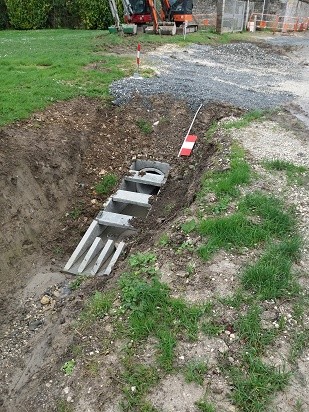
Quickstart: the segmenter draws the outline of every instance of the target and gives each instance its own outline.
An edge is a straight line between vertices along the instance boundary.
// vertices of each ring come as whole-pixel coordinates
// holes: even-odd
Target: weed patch
[[[162,368],[166,370],[171,370],[174,357],[174,350],[177,335],[184,334],[189,339],[196,339],[198,330],[198,321],[205,311],[206,307],[194,305],[190,306],[186,304],[183,300],[170,297],[170,293],[169,288],[158,280],[158,275],[155,270],[153,260],[146,269],[145,263],[139,253],[138,263],[133,255],[134,263],[133,271],[125,274],[121,277],[119,282],[121,291],[121,304],[123,309],[128,312],[128,331],[130,338],[137,342],[145,339],[150,335],[155,336],[158,340],[158,361]],[[151,278],[146,280],[142,277],[151,273]]]
[[[85,308],[82,312],[80,316],[81,322],[85,322],[97,319],[102,318],[108,313],[112,306],[114,297],[113,294],[107,292],[103,293],[98,291],[97,290],[89,300]]]
[[[224,326],[220,324],[216,323],[212,321],[207,321],[209,322],[203,322],[201,326],[201,331],[206,335],[211,337],[220,335],[224,330]]]
[[[68,360],[70,361],[65,362],[61,369],[65,374],[65,375],[71,376],[76,365],[76,361],[74,359]]]
[[[69,286],[72,291],[74,291],[80,288],[81,284],[86,280],[86,276],[80,275],[76,277],[76,279],[71,282],[70,282]]]
[[[275,160],[263,162],[264,167],[268,170],[283,171],[285,172],[287,177],[288,181],[292,183],[303,184],[304,182],[304,176],[307,171],[308,173],[308,168],[301,166],[294,165],[293,163],[285,161],[279,159],[275,159]]]
[[[185,380],[190,383],[190,382],[194,382],[202,386],[204,381],[205,374],[207,373],[208,368],[206,363],[201,361],[193,361],[189,362],[184,371]]]
[[[208,193],[214,193],[219,200],[224,196],[227,203],[228,197],[234,197],[239,195],[239,191],[238,186],[248,184],[250,180],[250,166],[244,159],[244,153],[243,149],[236,145],[234,145],[231,152],[230,169],[221,173],[215,172],[210,172],[205,175],[202,181],[202,188],[199,194],[200,199],[204,197]]]
[[[266,196],[259,193],[253,193],[245,197],[239,204],[237,212],[228,216],[212,218],[201,220],[197,226],[197,230],[199,234],[207,238],[207,243],[200,247],[199,252],[200,256],[205,260],[209,259],[215,251],[222,248],[227,250],[233,248],[238,249],[242,247],[254,248],[262,242],[268,241],[274,238],[282,238],[291,234],[294,228],[294,219],[292,215],[283,211],[283,206],[279,200],[275,198]]]
[[[195,404],[200,412],[216,412],[216,408],[210,403],[206,401],[199,401],[195,403]]]
[[[248,353],[245,357],[245,364],[243,368],[231,367],[228,373],[232,381],[234,388],[232,392],[232,398],[235,404],[242,412],[258,412],[269,411],[268,406],[269,402],[276,392],[284,389],[284,387],[288,384],[290,375],[287,373],[283,373],[279,370],[271,366],[266,365],[258,358]]]
[[[266,113],[260,110],[253,110],[243,115],[240,119],[232,121],[228,121],[228,122],[222,124],[223,128],[228,130],[234,128],[239,129],[247,126],[252,122],[261,119],[264,115]]]
[[[299,331],[295,334],[289,355],[289,360],[291,363],[295,363],[297,359],[309,345],[308,343],[309,341],[309,329],[305,327],[305,329]]]
[[[147,135],[152,133],[153,130],[152,125],[150,122],[143,119],[139,119],[141,120],[137,120],[136,123],[139,128],[143,133]]]
[[[260,319],[261,310],[258,306],[254,305],[249,308],[247,313],[239,318],[235,325],[236,332],[240,338],[244,343],[247,350],[254,351],[255,354],[259,354],[262,353],[266,345],[269,345],[274,339],[276,335],[276,329],[266,330],[262,329]]]
[[[155,385],[159,379],[158,371],[152,367],[134,363],[131,358],[127,358],[124,362],[125,370],[122,376],[122,378],[125,383],[123,390],[125,397],[125,401],[121,403],[123,410],[129,412],[139,411],[144,412],[154,412],[157,410],[144,400],[144,395],[147,393],[151,386]]]
[[[116,178],[118,177],[113,174],[108,174],[104,176],[103,176],[101,180],[98,184],[95,185],[95,190],[97,194],[102,195],[106,195],[110,193],[116,185],[118,179]]]
[[[271,245],[259,259],[256,263],[247,267],[244,271],[241,277],[242,284],[246,289],[250,289],[254,291],[259,295],[261,299],[273,299],[281,297],[288,293],[296,293],[299,289],[293,276],[291,269],[293,261],[297,258],[299,251],[299,247],[300,243],[298,238],[293,238],[278,244]]]

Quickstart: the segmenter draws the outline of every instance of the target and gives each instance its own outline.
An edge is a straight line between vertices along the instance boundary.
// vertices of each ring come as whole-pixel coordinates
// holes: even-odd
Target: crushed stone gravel
[[[220,46],[198,45],[192,45],[186,48],[182,48],[174,45],[166,45],[148,54],[146,63],[157,70],[157,76],[149,79],[132,77],[115,82],[111,85],[110,91],[114,97],[114,103],[118,105],[128,101],[135,94],[149,95],[169,93],[178,98],[186,100],[192,109],[196,109],[201,103],[216,102],[222,102],[246,109],[266,109],[280,106],[293,100],[295,94],[280,87],[282,83],[298,79],[300,75],[298,67],[291,64],[291,60],[286,56],[274,53],[274,51],[265,47],[250,43],[235,43]]]

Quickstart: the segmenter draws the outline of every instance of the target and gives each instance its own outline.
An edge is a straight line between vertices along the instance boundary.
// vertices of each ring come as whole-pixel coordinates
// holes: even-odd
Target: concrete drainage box
[[[137,232],[131,221],[134,217],[145,218],[149,212],[150,206],[149,201],[152,196],[156,196],[159,192],[160,188],[165,184],[170,168],[169,164],[155,161],[137,160],[131,165],[130,171],[123,179],[118,189],[106,202],[102,210],[98,214],[89,227],[62,271],[77,275],[109,275],[125,246],[125,238]]]

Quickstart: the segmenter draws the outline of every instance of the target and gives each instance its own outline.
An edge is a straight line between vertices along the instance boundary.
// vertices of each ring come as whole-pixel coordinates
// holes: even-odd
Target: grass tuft
[[[150,366],[146,366],[142,364],[134,363],[131,358],[127,358],[124,362],[125,369],[123,373],[122,378],[125,384],[123,390],[125,397],[125,401],[122,402],[121,406],[123,411],[131,411],[154,412],[157,410],[144,400],[144,396],[151,386],[155,385],[159,381],[159,376],[157,370]]]
[[[286,172],[286,175],[289,182],[294,183],[300,184],[304,184],[304,176],[307,171],[308,173],[308,168],[301,166],[294,165],[293,163],[286,161],[278,159],[274,159],[276,160],[268,161],[264,161],[263,166],[268,170],[282,171]]]
[[[268,406],[271,399],[277,391],[283,390],[289,381],[290,373],[283,373],[279,370],[271,366],[266,365],[258,358],[247,353],[246,358],[247,369],[245,369],[234,366],[230,368],[229,374],[233,384],[232,398],[236,406],[243,412],[260,412],[269,411]]]
[[[176,344],[176,337],[179,335],[184,335],[189,339],[196,339],[198,330],[198,324],[200,317],[207,311],[207,306],[187,305],[184,300],[171,298],[168,286],[159,281],[154,266],[154,261],[150,261],[148,269],[144,266],[143,270],[138,269],[144,264],[141,263],[130,272],[123,275],[119,281],[121,292],[121,300],[122,308],[128,312],[128,333],[131,339],[135,341],[141,341],[152,335],[158,339],[158,361],[161,367],[166,370],[171,370],[174,357],[174,348]],[[150,280],[144,280],[145,273],[151,272],[152,276]],[[143,261],[140,255],[139,262]]]
[[[281,297],[288,293],[296,293],[299,289],[294,278],[291,270],[293,261],[298,257],[300,243],[298,238],[292,238],[281,243],[269,246],[266,251],[255,264],[248,266],[244,271],[241,277],[242,284],[247,289],[253,290],[263,299],[273,299]]]
[[[210,403],[206,401],[199,401],[195,403],[195,404],[200,412],[216,412],[216,408]]]
[[[294,219],[291,213],[284,212],[282,203],[276,198],[263,195],[257,192],[246,196],[239,204],[237,212],[232,215],[201,220],[197,226],[197,230],[199,234],[207,238],[207,242],[199,248],[199,254],[204,260],[208,260],[216,250],[223,248],[227,250],[233,248],[238,249],[242,247],[255,247],[262,242],[267,241],[273,238],[283,238],[292,233],[294,226]]]
[[[214,193],[220,199],[225,196],[236,197],[239,193],[238,186],[249,183],[250,179],[250,166],[244,159],[244,152],[242,148],[234,144],[232,147],[230,165],[230,169],[221,173],[215,172],[206,173],[202,181],[202,188],[199,196],[200,198],[204,196],[208,193]]]
[[[136,123],[139,128],[143,133],[147,135],[152,133],[153,129],[152,124],[150,122],[143,119],[139,119],[141,120],[137,120]]]
[[[113,294],[107,292],[103,293],[98,291],[97,290],[89,300],[85,308],[82,312],[80,318],[82,322],[92,321],[96,319],[102,318],[108,313],[112,306],[114,297]]]
[[[222,125],[224,129],[230,129],[234,128],[239,129],[247,126],[252,122],[260,119],[264,116],[264,112],[260,110],[254,110],[245,114],[238,120],[231,121],[227,122]]]
[[[116,178],[118,177],[113,174],[108,174],[104,176],[103,176],[98,184],[95,185],[95,190],[97,194],[102,195],[106,195],[110,193],[112,191],[116,184],[118,179]]]
[[[184,371],[184,374],[186,382],[194,382],[202,386],[204,381],[204,377],[208,370],[207,364],[205,362],[199,361],[192,361],[187,364],[187,365]]]
[[[259,306],[254,305],[249,308],[247,313],[239,318],[235,325],[235,329],[238,335],[245,345],[248,350],[253,351],[257,354],[262,353],[266,345],[269,345],[274,339],[276,335],[276,329],[266,330],[262,329],[260,319],[261,310]]]

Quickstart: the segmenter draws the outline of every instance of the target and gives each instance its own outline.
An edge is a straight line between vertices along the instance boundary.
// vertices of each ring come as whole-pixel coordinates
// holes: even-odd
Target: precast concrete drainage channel
[[[146,218],[151,206],[149,202],[151,197],[158,195],[160,189],[166,182],[170,168],[169,164],[155,161],[137,160],[131,165],[129,173],[124,177],[118,189],[107,201],[104,208],[98,214],[89,227],[62,271],[77,275],[109,275],[118,259],[125,247],[125,239],[129,236],[135,235],[137,230],[132,222],[132,218]]]

